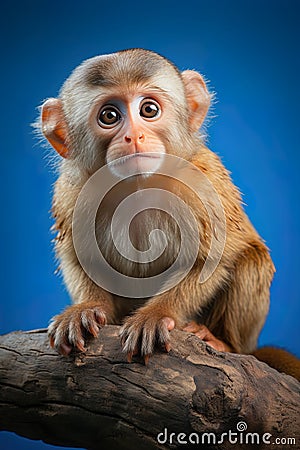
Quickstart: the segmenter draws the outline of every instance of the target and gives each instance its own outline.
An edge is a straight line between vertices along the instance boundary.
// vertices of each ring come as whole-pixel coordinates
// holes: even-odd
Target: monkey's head
[[[165,153],[170,153],[189,159],[192,155],[199,129],[208,111],[211,97],[200,74],[189,69],[181,73],[171,62],[154,52],[141,49],[131,49],[107,55],[98,56],[87,60],[77,67],[63,85],[59,98],[50,98],[43,104],[41,117],[43,133],[55,150],[63,157],[78,162],[78,167],[93,172],[105,164],[121,158],[117,165],[117,173],[121,177],[135,167],[139,167],[142,172],[147,171],[154,172],[160,165],[160,161]]]

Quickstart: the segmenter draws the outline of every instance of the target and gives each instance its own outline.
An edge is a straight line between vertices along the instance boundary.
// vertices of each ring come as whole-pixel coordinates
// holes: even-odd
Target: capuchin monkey
[[[170,351],[169,333],[174,327],[194,333],[217,350],[249,354],[256,350],[258,336],[265,321],[269,306],[270,285],[274,274],[274,267],[267,248],[242,208],[241,196],[219,158],[205,146],[203,138],[199,132],[209,109],[212,97],[201,75],[192,69],[181,72],[168,60],[155,52],[141,49],[130,49],[111,54],[98,56],[87,60],[77,67],[63,85],[59,97],[46,100],[42,106],[39,127],[51,145],[60,154],[59,177],[55,184],[53,203],[53,214],[57,231],[56,250],[64,280],[74,304],[52,319],[49,329],[50,344],[65,356],[75,349],[84,353],[87,339],[97,335],[104,324],[121,324],[121,343],[129,361],[137,354],[147,362],[157,346]],[[119,181],[100,204],[95,221],[97,244],[108,263],[118,272],[128,277],[144,278],[156,276],[173,264],[180,245],[180,231],[177,224],[163,211],[150,208],[136,215],[129,230],[132,245],[140,252],[145,252],[149,246],[149,236],[152,230],[162,229],[168,237],[167,249],[153,261],[144,262],[130,261],[117,250],[111,237],[111,222],[114,211],[120,202],[130,194],[156,187],[182,197],[196,217],[200,243],[192,269],[174,286],[164,291],[158,288],[155,295],[133,298],[110,292],[91,279],[80,264],[73,242],[72,223],[75,206],[84,185],[101,167],[112,164],[111,175]],[[205,207],[193,191],[176,180],[159,174],[159,169],[166,154],[182,158],[203,174],[212,185],[222,205],[226,226],[226,238],[222,255],[213,273],[203,282],[199,282],[199,276],[209,252],[211,241],[215,232]],[[288,364],[277,362],[276,349],[269,349],[268,353],[275,361],[276,369],[285,371]],[[290,372],[299,379],[300,368],[296,359]],[[217,209],[213,197],[210,202],[212,211]],[[120,236],[126,232],[120,223],[119,228]],[[188,216],[185,223],[190,226]]]

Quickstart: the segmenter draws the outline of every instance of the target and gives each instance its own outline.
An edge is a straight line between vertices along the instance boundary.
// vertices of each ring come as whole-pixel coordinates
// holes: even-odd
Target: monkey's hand
[[[139,355],[143,357],[146,365],[156,345],[162,348],[169,352],[171,348],[169,332],[175,327],[175,321],[169,317],[160,316],[156,312],[150,311],[147,313],[140,310],[127,319],[121,329],[120,334],[123,351],[127,353],[127,358],[130,363],[132,359],[132,356]]]
[[[85,344],[86,339],[90,336],[97,337],[100,328],[107,323],[106,315],[99,302],[86,302],[70,306],[62,313],[52,318],[51,322],[48,328],[48,334],[50,341],[50,345],[63,355],[67,356],[75,348],[82,352],[86,351]]]
[[[201,324],[197,324],[196,322],[190,322],[187,326],[183,328],[183,330],[194,334],[216,350],[218,351],[227,352],[231,352],[232,350],[227,344],[214,336],[206,326]]]

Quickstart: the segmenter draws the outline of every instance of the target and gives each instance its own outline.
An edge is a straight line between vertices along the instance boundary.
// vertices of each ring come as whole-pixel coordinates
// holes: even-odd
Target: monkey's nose
[[[124,139],[125,139],[125,142],[129,144],[133,142],[136,143],[143,143],[145,141],[145,137],[144,133],[138,133],[140,134],[136,137],[130,136],[132,135],[126,135]]]

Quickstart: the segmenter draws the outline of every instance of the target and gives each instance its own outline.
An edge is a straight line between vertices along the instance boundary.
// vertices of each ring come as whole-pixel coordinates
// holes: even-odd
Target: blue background
[[[51,191],[55,176],[45,157],[45,152],[34,138],[30,125],[37,117],[37,106],[47,97],[56,96],[63,81],[82,60],[95,55],[132,47],[142,47],[155,50],[168,57],[181,69],[198,69],[210,82],[210,86],[218,95],[208,130],[210,147],[220,155],[244,195],[247,213],[270,248],[277,271],[272,287],[270,313],[260,338],[260,344],[272,344],[285,347],[300,356],[299,331],[299,236],[300,218],[298,205],[299,197],[299,25],[299,2],[270,0],[232,1],[192,1],[181,3],[165,1],[138,2],[112,1],[53,1],[13,3],[1,7],[0,31],[1,53],[1,182],[1,294],[0,327],[2,333],[14,330],[46,327],[49,319],[69,302],[68,296],[59,278],[53,274],[55,266],[51,242],[50,217]],[[0,433],[0,449],[50,449],[46,444],[23,439],[9,433]]]

